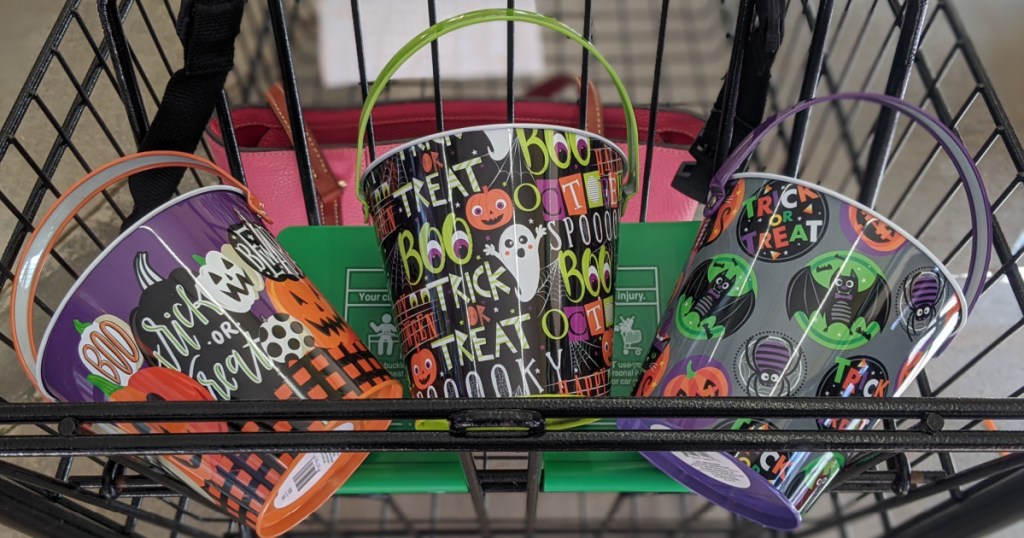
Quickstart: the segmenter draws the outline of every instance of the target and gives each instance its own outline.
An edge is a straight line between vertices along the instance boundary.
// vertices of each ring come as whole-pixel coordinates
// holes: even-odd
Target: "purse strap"
[[[347,187],[347,182],[336,177],[330,168],[311,129],[306,129],[305,133],[314,182],[321,201],[337,199],[338,191]],[[265,91],[265,97],[269,106],[286,134],[293,147],[294,143],[290,117],[287,110],[286,98],[282,84],[278,81]],[[321,219],[325,225],[342,225],[341,206],[340,202],[334,212],[325,212],[321,206]]]
[[[177,26],[178,33],[183,45],[183,67],[172,74],[164,91],[159,108],[148,131],[139,145],[139,152],[159,150],[192,153],[199,144],[206,125],[212,114],[228,74],[233,67],[234,41],[239,32],[245,0],[184,0],[181,5]],[[148,169],[135,175],[129,180],[129,188],[135,207],[122,226],[122,231],[173,197],[185,171],[181,167]]]
[[[604,137],[604,129],[603,106],[598,89],[594,81],[589,79],[586,86],[586,106],[583,129]],[[584,90],[581,77],[577,76],[559,75],[551,78],[535,87],[527,93],[527,97],[550,97],[567,86],[574,83],[582,98]]]

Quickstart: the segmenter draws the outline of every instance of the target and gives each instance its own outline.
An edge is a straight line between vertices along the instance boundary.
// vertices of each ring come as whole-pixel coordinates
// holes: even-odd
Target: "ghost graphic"
[[[489,141],[489,146],[488,153],[492,160],[497,161],[502,161],[508,156],[512,141],[512,133],[511,129],[497,129],[484,132]]]
[[[516,278],[518,299],[522,302],[529,301],[536,295],[540,279],[541,266],[539,252],[540,238],[548,232],[545,226],[538,226],[535,233],[525,226],[520,224],[514,224],[505,229],[499,239],[497,247],[490,244],[485,245],[484,253],[497,257],[506,269]]]

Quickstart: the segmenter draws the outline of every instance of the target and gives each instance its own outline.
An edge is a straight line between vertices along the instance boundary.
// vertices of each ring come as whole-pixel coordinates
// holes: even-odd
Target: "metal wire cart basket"
[[[817,94],[864,90],[903,96],[934,114],[963,137],[985,179],[994,212],[995,243],[984,294],[966,332],[918,377],[916,389],[900,399],[717,399],[473,400],[309,402],[199,405],[187,403],[104,405],[39,403],[17,364],[6,311],[0,326],[0,525],[38,536],[246,536],[252,533],[131,458],[143,454],[275,450],[371,450],[384,457],[401,450],[422,458],[377,459],[376,468],[410,476],[402,489],[368,480],[346,487],[291,536],[427,536],[488,535],[645,536],[758,536],[787,534],[755,526],[679,489],[618,487],[622,471],[592,452],[654,450],[844,450],[858,453],[793,536],[981,536],[1006,527],[1024,515],[1019,489],[1024,485],[1023,379],[1014,352],[1024,320],[1024,284],[1018,266],[1024,245],[1013,243],[1024,228],[1024,151],[953,2],[941,0],[786,1],[784,35],[768,90],[769,114]],[[0,270],[4,310],[17,257],[40,216],[72,182],[101,164],[134,151],[182,52],[174,30],[178,6],[169,0],[79,2],[67,0],[0,132],[0,225],[5,241]],[[824,185],[875,204],[934,250],[954,272],[964,272],[970,247],[969,218],[956,210],[964,194],[946,169],[935,143],[903,119],[848,103],[837,103],[785,127],[759,149],[749,168],[822,179]],[[659,110],[683,109],[708,118],[725,75],[725,101],[715,113],[732,118],[738,67],[754,1],[536,0],[537,11],[558,18],[597,44],[621,71],[633,98],[650,107],[651,133]],[[301,106],[359,106],[372,80],[330,91],[320,87],[317,66],[317,3],[286,0],[249,0],[219,116],[223,120],[232,106],[259,103],[266,86],[283,79],[295,118]],[[522,435],[412,431],[226,435],[92,436],[78,433],[87,423],[206,417],[321,419],[325,417],[478,420],[495,410],[512,408],[512,417],[534,426]],[[740,417],[748,415],[784,417],[867,417],[884,419],[880,427],[866,431],[615,431],[612,425],[556,432],[543,430],[543,419],[689,416]],[[61,244],[36,298],[36,317],[47,321],[69,285],[116,234],[129,206],[127,189],[110,189],[102,202],[80,216]],[[518,57],[512,52],[496,60],[507,68],[508,78],[448,82],[434,70],[434,79],[398,82],[384,95],[397,100],[457,98],[506,99],[513,118],[517,95],[537,80],[514,76]],[[545,61],[551,70],[594,80],[607,97],[615,94],[608,79],[588,68],[588,56],[566,40],[544,36]],[[363,63],[358,0],[351,1],[358,61]],[[588,450],[592,457],[573,469],[558,454]],[[408,9],[434,14],[434,0],[408,1]],[[214,180],[193,173],[187,190]],[[558,466],[579,472],[555,483]],[[444,477],[416,475],[426,466]],[[127,80],[116,62],[132,66]],[[717,139],[729,145],[731,126]]]

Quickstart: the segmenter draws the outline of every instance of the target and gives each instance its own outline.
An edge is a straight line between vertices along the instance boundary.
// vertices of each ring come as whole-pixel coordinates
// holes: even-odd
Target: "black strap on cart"
[[[177,32],[184,49],[184,63],[182,68],[173,73],[165,88],[160,107],[139,144],[139,151],[170,150],[190,153],[195,151],[220,96],[227,76],[233,67],[234,41],[239,32],[245,0],[183,0],[177,23]],[[139,173],[130,179],[129,186],[135,207],[124,223],[124,229],[173,197],[184,173],[184,169],[166,168]],[[133,81],[135,75],[123,71],[132,67],[130,61],[114,61],[120,81]]]
[[[682,166],[672,182],[672,187],[695,200],[702,201],[707,199],[709,183],[716,169],[733,148],[762,121],[768,95],[772,64],[782,43],[785,11],[785,0],[744,0],[740,7],[728,73],[711,112],[701,132],[691,146],[690,151],[695,160]]]

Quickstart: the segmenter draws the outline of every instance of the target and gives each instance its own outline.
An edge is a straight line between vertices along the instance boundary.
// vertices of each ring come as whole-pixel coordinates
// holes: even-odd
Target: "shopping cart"
[[[942,1],[789,2],[783,46],[777,55],[768,104],[773,111],[813,94],[849,90],[901,93],[959,131],[986,179],[994,211],[995,249],[972,336],[959,338],[917,381],[915,400],[775,400],[776,412],[794,416],[884,416],[884,428],[835,436],[826,432],[708,432],[616,432],[594,429],[498,439],[425,432],[396,432],[304,438],[265,436],[267,443],[323,449],[459,451],[457,457],[420,460],[422,465],[454,467],[459,479],[431,494],[374,490],[373,482],[336,498],[295,531],[296,536],[566,535],[571,536],[755,536],[781,534],[755,527],[690,494],[594,490],[577,476],[554,487],[552,453],[584,447],[594,450],[856,449],[866,454],[847,467],[794,536],[871,536],[980,535],[1012,523],[1022,515],[1019,491],[1024,484],[1024,408],[1017,401],[1024,389],[1013,362],[1024,322],[1024,282],[1018,269],[1023,245],[1011,245],[1024,227],[1024,151],[953,3]],[[133,150],[181,53],[174,31],[176,8],[169,0],[105,2],[115,23],[105,38],[93,3],[67,0],[0,132],[0,226],[6,243],[0,259],[0,291],[7,296],[15,262],[28,233],[56,196],[88,170]],[[123,406],[113,414],[96,405],[30,405],[35,396],[16,363],[5,312],[0,317],[0,424],[0,524],[39,536],[246,536],[249,532],[131,457],[156,451],[243,450],[225,436],[166,436],[154,444],[129,437],[100,444],[77,430],[82,423],[196,416],[254,416],[283,410],[310,418],[343,408],[263,404]],[[955,211],[963,194],[952,181],[936,183],[943,165],[932,142],[902,120],[839,102],[811,116],[807,125],[788,126],[760,148],[752,167],[823,179],[828,187],[877,200],[877,207],[930,246],[956,272],[967,268],[967,216]],[[738,14],[747,13],[750,2],[537,0],[538,10],[570,24],[595,41],[621,72],[634,99],[657,109],[680,106],[704,117],[710,110],[731,59]],[[304,105],[358,105],[369,82],[335,91],[319,88],[316,69],[316,9],[312,2],[249,1],[220,117],[225,119],[228,104],[258,103],[267,85],[294,76]],[[125,190],[113,190],[81,216],[57,250],[35,304],[38,318],[46,321],[72,281],[115,235],[129,205]],[[714,412],[708,400],[611,401],[517,401],[523,418],[636,415],[663,416]],[[531,79],[449,81],[433,80],[397,83],[387,92],[390,99],[472,97],[512,99]],[[399,419],[464,417],[465,402],[440,400],[424,402],[357,402],[344,411]],[[609,81],[588,69],[576,46],[545,36],[548,65],[559,71],[591,77],[611,97]],[[722,417],[757,413],[765,401],[729,402]],[[118,60],[133,66],[134,79],[120,80],[113,66]],[[212,181],[194,173],[184,190]],[[432,10],[434,1],[410,2],[410,9]],[[483,401],[473,409],[481,414],[502,404]],[[586,473],[613,472],[594,460]],[[510,75],[515,72],[515,56],[505,58]],[[871,178],[863,192],[853,178]],[[350,1],[357,21],[360,1]]]

